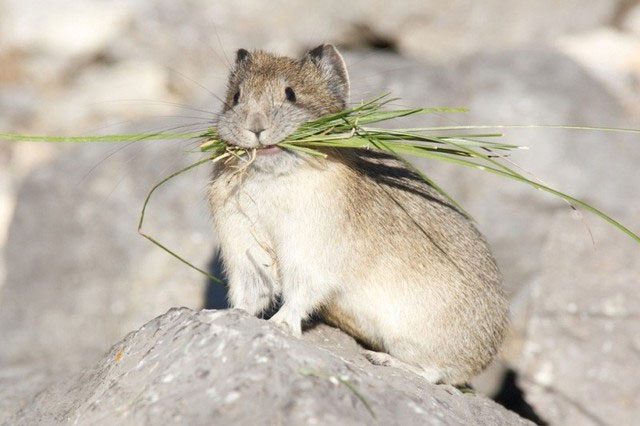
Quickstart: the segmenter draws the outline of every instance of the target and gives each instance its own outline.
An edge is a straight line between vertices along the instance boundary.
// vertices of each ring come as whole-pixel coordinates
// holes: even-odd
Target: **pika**
[[[299,59],[277,56],[261,51],[238,50],[228,83],[228,91],[217,125],[219,136],[228,144],[248,149],[256,155],[252,161],[241,168],[242,158],[215,166],[209,192],[214,224],[219,238],[222,262],[228,278],[230,304],[258,316],[279,298],[283,304],[270,320],[295,336],[301,336],[303,322],[314,314],[351,335],[369,349],[364,353],[373,364],[396,366],[416,372],[432,383],[463,384],[487,366],[496,354],[505,334],[508,307],[501,285],[501,276],[485,240],[469,219],[400,160],[376,150],[325,149],[326,159],[286,150],[276,145],[307,121],[346,108],[350,85],[345,61],[334,46],[326,44],[311,50]]]

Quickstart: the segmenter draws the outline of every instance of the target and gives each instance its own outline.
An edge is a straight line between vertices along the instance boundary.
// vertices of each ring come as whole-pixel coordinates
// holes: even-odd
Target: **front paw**
[[[268,299],[264,297],[264,300],[260,299],[251,303],[244,301],[237,302],[232,304],[232,308],[242,310],[246,312],[252,316],[260,316],[264,312],[268,305]]]
[[[295,319],[292,315],[288,315],[281,310],[274,315],[269,321],[273,323],[281,329],[286,333],[293,336],[293,337],[300,338],[302,334],[301,325],[301,319]]]

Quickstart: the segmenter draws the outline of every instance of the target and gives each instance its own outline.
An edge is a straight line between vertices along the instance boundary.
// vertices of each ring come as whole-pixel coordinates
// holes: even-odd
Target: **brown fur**
[[[407,363],[429,371],[430,380],[463,384],[488,365],[496,354],[505,334],[507,322],[507,303],[500,285],[501,275],[484,239],[469,219],[401,161],[385,153],[364,150],[334,149],[326,151],[328,159],[320,159],[281,152],[272,164],[265,158],[263,166],[251,166],[239,177],[233,161],[216,169],[211,189],[211,201],[219,232],[223,237],[223,261],[240,277],[247,280],[244,255],[256,265],[272,266],[278,270],[260,269],[255,280],[262,287],[261,294],[282,294],[285,302],[276,319],[291,326],[315,312],[371,348],[385,352]],[[348,85],[344,63],[334,47],[320,46],[300,60],[275,56],[262,52],[239,52],[237,66],[230,78],[225,112],[231,143],[236,134],[244,134],[245,118],[256,112],[270,116],[269,127],[293,128],[309,119],[341,110],[346,105]],[[310,306],[295,309],[295,316],[286,310],[287,303],[307,280],[293,280],[287,275],[313,266],[320,268],[337,281],[329,283],[311,281],[308,296],[297,303]],[[231,283],[233,304],[256,313],[269,304],[265,301],[247,300],[241,279]],[[312,253],[304,265],[290,264],[291,250],[280,250],[300,238],[300,250],[310,249]],[[315,234],[313,229],[292,227],[291,219],[302,223],[312,215],[329,228]],[[297,95],[296,103],[281,111],[277,105],[285,105],[284,86],[293,88]],[[253,103],[253,111],[246,105],[233,109],[234,96],[240,89]],[[257,235],[265,240],[256,246],[245,246]],[[244,191],[250,201],[238,211]],[[250,227],[252,235],[245,240],[239,233]],[[226,225],[238,226],[233,231],[225,229]],[[265,93],[274,98],[264,102]],[[236,214],[233,219],[221,215]],[[294,216],[302,206],[301,216]],[[323,53],[325,61],[317,59]]]
[[[290,86],[294,87],[298,96],[298,105],[307,110],[317,117],[339,111],[345,107],[344,102],[333,95],[329,89],[328,83],[318,69],[310,60],[297,60],[292,58],[276,56],[262,51],[254,51],[248,59],[237,67],[230,77],[226,99],[227,109],[233,102],[233,97],[242,81],[247,92],[258,92],[269,85],[274,80],[286,80]]]

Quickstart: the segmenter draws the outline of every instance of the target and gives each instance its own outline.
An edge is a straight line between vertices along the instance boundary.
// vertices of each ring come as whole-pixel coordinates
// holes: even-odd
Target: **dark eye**
[[[233,99],[233,105],[237,105],[239,101],[240,96],[240,92],[239,90],[234,94]]]
[[[291,87],[286,87],[285,89],[285,93],[286,99],[290,102],[295,102],[296,100],[296,95],[294,91]]]

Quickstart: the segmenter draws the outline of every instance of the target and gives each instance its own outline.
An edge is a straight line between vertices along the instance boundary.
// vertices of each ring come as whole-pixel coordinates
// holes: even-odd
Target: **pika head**
[[[349,79],[343,58],[333,45],[325,44],[312,49],[300,59],[277,56],[261,51],[250,52],[244,49],[237,50],[234,68],[230,75],[225,103],[217,124],[219,136],[228,144],[243,148],[256,149],[257,157],[294,155],[275,146],[293,132],[303,123],[326,114],[337,112],[345,108],[349,93]]]

